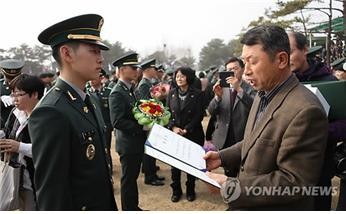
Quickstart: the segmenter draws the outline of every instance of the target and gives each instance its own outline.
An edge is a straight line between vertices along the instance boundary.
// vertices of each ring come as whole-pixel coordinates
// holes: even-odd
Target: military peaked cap
[[[205,71],[206,75],[207,74],[212,71],[213,71],[218,67],[214,65],[213,65],[211,66],[206,70]]]
[[[174,68],[170,67],[168,67],[165,71],[166,74],[169,75],[173,75],[174,73]]]
[[[54,77],[54,73],[46,72],[42,73],[39,75],[39,78],[45,78],[49,77],[50,78]]]
[[[313,57],[319,52],[321,51],[323,47],[321,46],[313,46],[315,47],[311,47],[308,49],[307,56],[311,57],[309,56]]]
[[[143,61],[140,65],[140,67],[144,70],[148,68],[153,68],[157,69],[156,63],[156,59],[148,59],[150,60]]]
[[[161,65],[157,65],[157,70],[161,72],[165,72],[165,68],[164,65],[160,64]]]
[[[333,69],[338,70],[344,70],[343,66],[346,60],[346,59],[345,57],[341,57],[343,58],[340,58],[334,61],[330,64]]]
[[[24,65],[24,62],[20,60],[14,59],[8,59],[0,61],[0,67],[5,76],[16,76],[20,74],[22,69]]]
[[[125,66],[129,66],[140,67],[139,65],[138,58],[138,54],[134,52],[129,52],[124,55],[120,57],[113,62],[113,66],[118,67]]]
[[[92,44],[98,45],[101,49],[106,50],[110,50],[107,46],[101,42],[100,32],[103,24],[103,19],[100,15],[94,14],[87,14],[78,16],[65,20],[53,25],[39,34],[38,39],[41,43],[52,46],[51,47],[71,41],[77,41]]]

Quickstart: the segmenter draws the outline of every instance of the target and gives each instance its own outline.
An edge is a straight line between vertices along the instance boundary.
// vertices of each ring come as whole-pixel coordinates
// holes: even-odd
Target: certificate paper
[[[194,176],[202,180],[215,186],[220,188],[220,185],[214,180],[210,178],[205,174],[206,170],[206,163],[203,157],[205,153],[204,149],[199,145],[169,130],[159,125],[155,124],[152,128],[148,138],[145,144],[145,153],[170,165]]]
[[[330,106],[326,100],[317,87],[314,87],[310,85],[303,85],[307,88],[313,93],[316,95],[323,107],[325,111],[327,116],[328,116],[330,108]]]

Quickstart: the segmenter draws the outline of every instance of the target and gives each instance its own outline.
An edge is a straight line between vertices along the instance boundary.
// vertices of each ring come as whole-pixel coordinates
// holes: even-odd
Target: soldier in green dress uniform
[[[1,74],[2,72],[4,78],[0,79],[0,103],[1,101],[0,108],[0,130],[2,130],[12,109],[14,106],[13,100],[11,96],[10,97],[11,91],[11,90],[9,86],[10,82],[16,77],[21,74],[21,70],[24,66],[24,62],[16,59],[8,59],[0,61],[0,66]]]
[[[106,74],[105,70],[102,69],[98,78],[89,82],[90,87],[88,89],[89,94],[94,97],[97,102],[98,106],[101,111],[106,127],[106,131],[105,135],[107,148],[110,155],[110,153],[112,134],[113,128],[110,120],[109,99],[110,91],[111,93],[111,88],[105,87],[102,83],[102,79]],[[112,165],[111,163],[111,168],[113,169]]]
[[[140,65],[143,71],[143,77],[139,83],[139,84],[136,90],[136,93],[139,97],[139,99],[151,99],[150,88],[154,85],[154,81],[155,81],[157,77],[157,73],[156,60],[154,59],[150,59],[141,63]],[[158,186],[164,185],[163,181],[165,178],[157,175],[156,160],[156,159],[148,155],[144,154],[143,159],[142,171],[144,172],[144,183],[149,185]]]
[[[120,156],[121,170],[121,200],[122,210],[129,211],[139,211],[142,209],[138,207],[139,200],[138,199],[138,191],[137,180],[140,172],[140,168],[144,151],[144,144],[146,139],[146,135],[143,129],[143,126],[139,125],[132,113],[132,109],[137,100],[133,91],[134,86],[132,85],[132,81],[136,80],[138,76],[138,57],[137,53],[130,52],[116,60],[113,65],[119,68],[119,79],[117,83],[113,88],[109,98],[111,120],[112,124],[115,129],[116,145],[116,150]]]
[[[38,210],[117,210],[114,196],[112,175],[110,169],[110,158],[105,138],[106,129],[102,114],[95,99],[85,92],[85,85],[87,81],[97,78],[101,70],[103,61],[101,50],[109,50],[101,41],[100,33],[104,18],[95,14],[87,14],[68,19],[58,23],[44,30],[38,38],[41,43],[51,46],[53,55],[59,66],[60,75],[52,89],[44,96],[29,118],[29,132],[32,139],[32,150],[34,166],[36,171],[34,179],[37,193]]]

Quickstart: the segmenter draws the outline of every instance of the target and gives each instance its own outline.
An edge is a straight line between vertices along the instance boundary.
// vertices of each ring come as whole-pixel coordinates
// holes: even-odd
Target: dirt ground
[[[209,192],[206,184],[200,180],[196,180],[196,200],[192,202],[186,201],[185,189],[183,185],[186,181],[186,177],[184,173],[182,173],[182,188],[184,194],[179,202],[174,203],[170,200],[172,192],[170,186],[171,181],[170,176],[170,166],[157,160],[157,165],[160,166],[159,175],[166,178],[164,186],[153,186],[144,184],[144,177],[141,172],[137,181],[139,190],[139,200],[140,202],[139,207],[145,210],[158,211],[224,211],[227,207],[220,196],[220,194],[213,194]],[[113,174],[115,194],[115,198],[119,209],[121,209],[120,192],[120,177],[121,171],[119,157],[115,151],[114,144],[115,146],[114,139],[113,140],[112,156],[114,173]],[[332,202],[332,210],[335,210],[338,195],[334,195]],[[333,186],[339,186],[339,180],[336,176],[333,180]],[[207,116],[202,123],[205,128],[209,119]],[[219,170],[221,174],[224,171]]]
[[[187,201],[184,194],[178,203],[174,203],[170,201],[171,196],[170,179],[170,166],[164,163],[157,161],[157,165],[161,167],[158,173],[160,176],[164,176],[166,178],[164,186],[153,186],[144,184],[144,177],[142,173],[137,181],[139,190],[139,200],[140,202],[139,207],[145,210],[158,211],[203,211],[207,211],[211,210],[216,211],[221,211],[226,209],[226,206],[223,202],[219,194],[212,195],[209,193],[205,183],[200,180],[196,181],[196,200],[192,202]],[[115,172],[113,176],[115,182],[114,186],[115,190],[115,197],[119,210],[121,206],[120,195],[120,168],[118,155],[114,154],[113,160],[114,160],[113,166],[114,166]],[[187,177],[182,174],[182,184],[183,184]],[[184,193],[185,193],[185,189],[183,185],[182,187]]]

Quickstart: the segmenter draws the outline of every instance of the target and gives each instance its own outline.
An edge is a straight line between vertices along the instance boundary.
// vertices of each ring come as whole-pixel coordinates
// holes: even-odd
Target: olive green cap
[[[39,34],[38,39],[41,43],[52,46],[51,47],[71,41],[77,41],[85,43],[94,44],[98,45],[102,50],[110,50],[101,40],[100,34],[103,23],[103,19],[100,15],[94,14],[87,14],[78,16],[65,20],[53,25]]]

